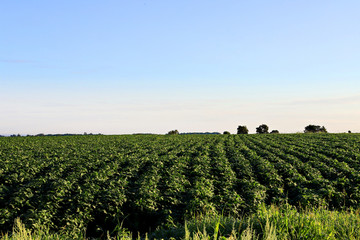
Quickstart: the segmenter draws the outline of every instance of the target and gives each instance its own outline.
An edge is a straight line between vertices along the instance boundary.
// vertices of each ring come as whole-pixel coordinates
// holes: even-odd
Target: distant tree
[[[168,132],[167,135],[178,135],[179,134],[178,130],[172,130]]]
[[[325,127],[323,126],[320,128],[320,132],[325,133],[327,133],[327,131]]]
[[[230,132],[226,131],[224,131],[223,134],[226,135],[230,135]]]
[[[260,125],[257,129],[256,127],[256,132],[259,134],[264,134],[268,133],[268,131],[269,127],[265,124]]]
[[[248,130],[246,126],[238,126],[237,130],[237,134],[248,134]]]
[[[269,133],[274,134],[279,134],[279,131],[277,130],[273,130]]]
[[[327,131],[325,127],[323,126],[321,127],[317,125],[308,125],[307,127],[306,125],[304,132],[307,133],[327,133]]]
[[[185,133],[180,133],[178,134],[185,135],[219,135],[222,133],[216,132],[183,132]]]
[[[352,133],[349,129],[348,133]]]

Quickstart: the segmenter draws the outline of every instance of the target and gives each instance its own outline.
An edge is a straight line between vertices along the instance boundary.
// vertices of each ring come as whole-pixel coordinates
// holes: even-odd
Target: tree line
[[[325,127],[323,126],[313,125],[309,125],[305,127],[304,133],[327,133],[327,131]],[[277,130],[271,130],[273,131],[269,132],[269,127],[265,124],[261,124],[260,126],[256,128],[256,133],[259,134],[268,134],[266,133],[276,134],[280,132]],[[241,126],[240,124],[237,129],[237,134],[248,134],[248,128],[245,126]],[[226,133],[224,132],[224,134],[228,134]]]
[[[309,125],[305,127],[304,133],[327,133],[327,129],[323,126],[313,125]],[[259,134],[269,134],[267,133],[274,134],[278,134],[281,133],[277,130],[271,130],[269,133],[269,126],[265,124],[261,124],[256,129],[256,133]],[[181,133],[180,134],[178,130],[172,130],[167,133],[167,135],[190,134],[221,134],[217,132],[209,133],[210,132],[202,133]],[[239,125],[237,129],[237,134],[248,134],[249,132],[247,126],[245,126]],[[224,131],[223,134],[232,134],[228,131]],[[348,132],[351,133],[351,131]]]

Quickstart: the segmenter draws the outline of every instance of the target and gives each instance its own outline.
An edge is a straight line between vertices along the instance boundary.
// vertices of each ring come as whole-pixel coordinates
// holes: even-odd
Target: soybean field
[[[281,205],[286,203],[298,207],[324,206],[330,209],[358,209],[360,202],[360,134],[259,134],[253,135],[133,135],[107,136],[98,135],[76,136],[7,137],[0,138],[0,233],[10,232],[15,219],[19,217],[24,224],[31,228],[45,226],[55,231],[81,232],[86,230],[86,236],[101,236],[108,231],[111,232],[120,225],[136,232],[144,232],[166,225],[181,222],[195,215],[214,212],[234,216],[255,212],[262,204],[271,205]]]

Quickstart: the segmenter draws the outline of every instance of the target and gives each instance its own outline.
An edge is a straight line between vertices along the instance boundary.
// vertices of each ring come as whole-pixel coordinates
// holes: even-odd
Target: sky
[[[267,124],[270,130],[276,129],[283,133],[303,132],[305,126],[312,124],[325,126],[329,132],[360,132],[360,1],[356,0],[292,0],[257,0],[251,1],[229,0],[96,0],[48,0],[0,0],[0,135],[14,134],[95,133],[111,134],[156,133],[163,134],[176,128],[179,132],[218,132],[229,131],[234,134],[239,125],[246,125],[252,134],[260,124]]]

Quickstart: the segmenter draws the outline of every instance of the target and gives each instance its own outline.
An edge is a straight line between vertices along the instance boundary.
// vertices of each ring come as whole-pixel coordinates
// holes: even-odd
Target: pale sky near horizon
[[[151,0],[91,1],[0,0],[0,135],[14,134],[61,133],[101,133],[105,134],[162,133],[177,129],[181,132],[229,131],[234,134],[238,125],[246,125],[252,133],[258,125],[265,123],[272,129],[287,133],[303,131],[305,126],[312,124],[324,126],[331,132],[360,132],[360,1],[311,0],[261,0],[250,1],[230,0],[183,0],[179,1]]]

